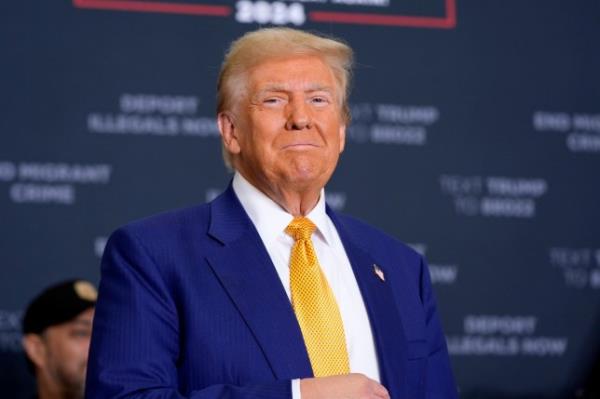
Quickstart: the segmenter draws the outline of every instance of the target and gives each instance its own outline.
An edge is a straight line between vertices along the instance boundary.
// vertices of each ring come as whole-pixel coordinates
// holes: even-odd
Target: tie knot
[[[316,225],[309,219],[303,216],[294,218],[286,228],[286,233],[293,237],[297,241],[302,239],[307,240],[309,239],[316,228]]]

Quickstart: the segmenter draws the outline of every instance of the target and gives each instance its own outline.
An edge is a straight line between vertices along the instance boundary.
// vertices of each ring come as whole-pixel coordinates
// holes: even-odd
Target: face
[[[234,110],[219,114],[219,123],[225,146],[233,156],[235,168],[249,181],[268,195],[279,190],[319,190],[326,184],[334,170],[345,143],[345,127],[342,121],[339,94],[334,75],[328,66],[317,56],[295,56],[293,57],[265,61],[248,72],[246,82],[246,94],[239,99]]]
[[[71,397],[83,397],[85,379],[94,310],[92,308],[83,312],[75,319],[69,322],[47,328],[42,337],[42,343],[45,347],[43,365],[43,369],[46,376]]]

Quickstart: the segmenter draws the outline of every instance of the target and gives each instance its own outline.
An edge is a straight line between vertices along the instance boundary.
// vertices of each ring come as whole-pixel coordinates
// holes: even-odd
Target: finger
[[[389,393],[386,388],[382,385],[380,384],[376,384],[374,392],[377,396],[379,398],[384,399],[388,399],[390,398]]]

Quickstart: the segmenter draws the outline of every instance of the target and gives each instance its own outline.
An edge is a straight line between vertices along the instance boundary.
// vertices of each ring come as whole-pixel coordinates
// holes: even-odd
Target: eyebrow
[[[283,84],[268,84],[260,90],[258,92],[255,96],[259,96],[267,92],[285,92],[290,91],[289,87]],[[318,84],[310,84],[302,91],[306,92],[311,92],[322,91],[330,93],[334,93],[334,89],[329,86],[326,86]]]
[[[92,320],[86,319],[76,319],[71,322],[76,325],[87,326],[92,325]]]

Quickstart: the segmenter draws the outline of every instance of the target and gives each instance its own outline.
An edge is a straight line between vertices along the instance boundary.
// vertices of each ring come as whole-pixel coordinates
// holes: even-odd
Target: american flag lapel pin
[[[383,282],[385,282],[385,277],[384,273],[380,267],[378,265],[374,264],[373,265],[373,271],[376,276]]]

